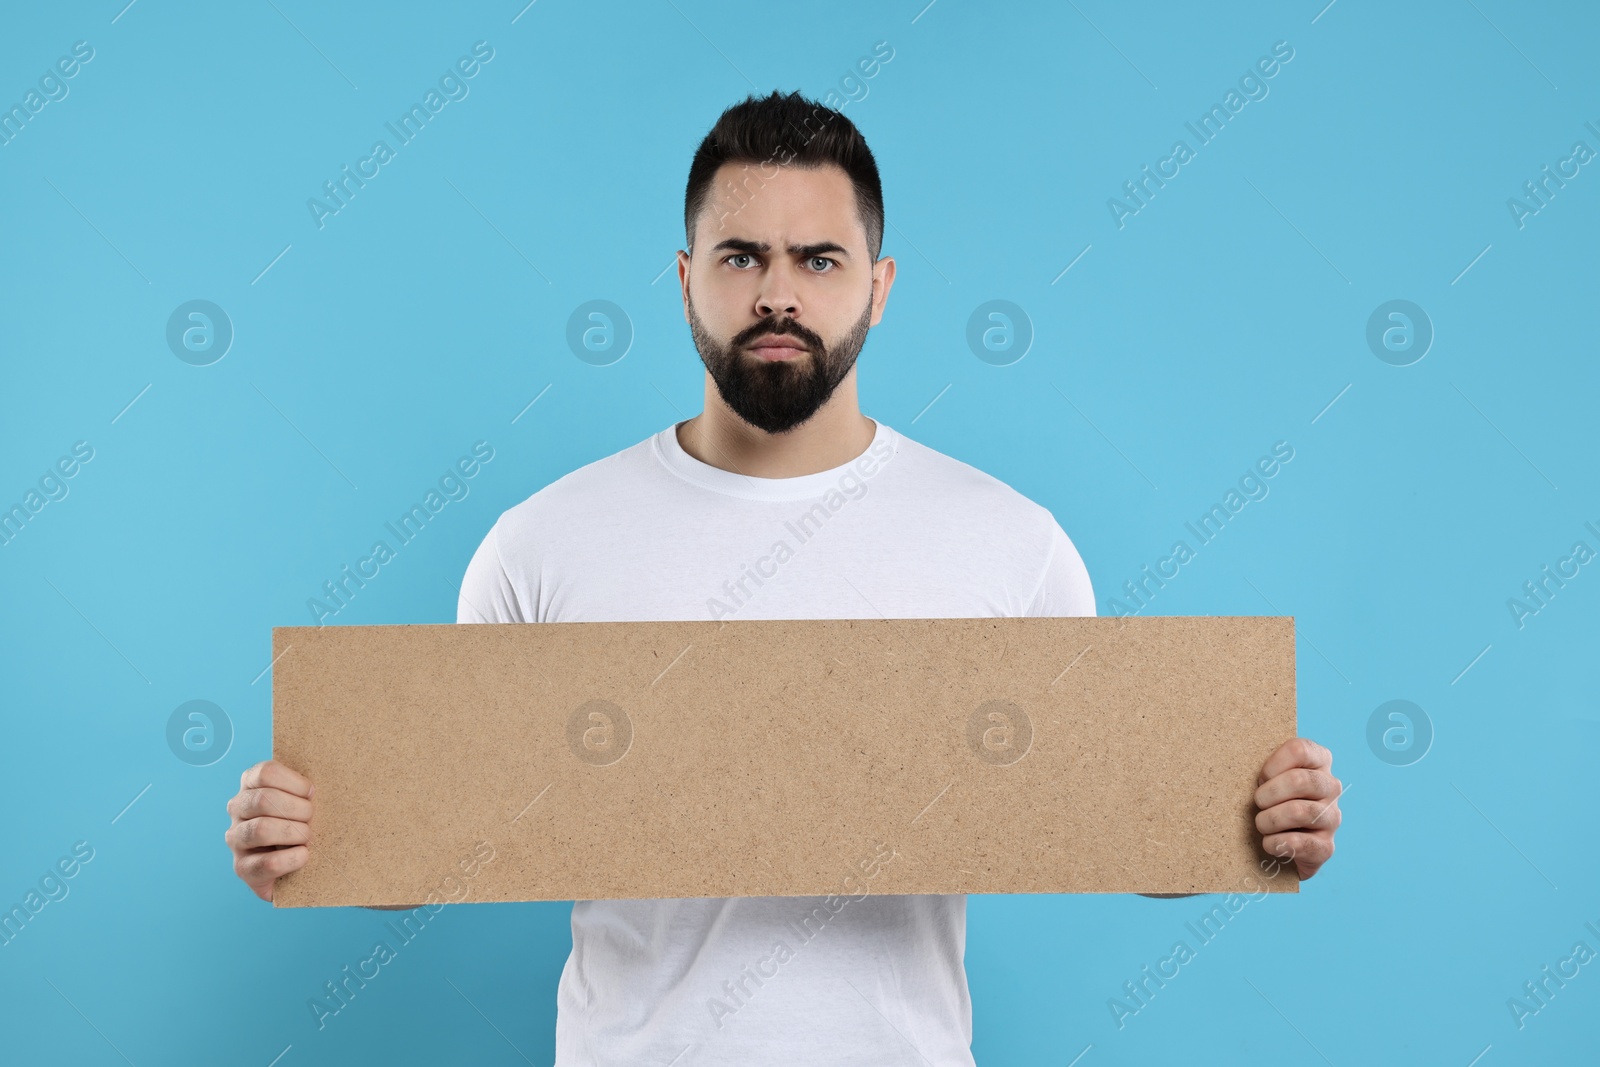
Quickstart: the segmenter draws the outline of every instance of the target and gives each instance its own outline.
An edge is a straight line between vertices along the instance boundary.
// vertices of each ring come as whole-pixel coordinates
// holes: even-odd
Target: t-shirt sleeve
[[[1097,615],[1090,576],[1076,548],[1053,516],[1050,521],[1052,529],[1051,544],[1043,575],[1025,613],[1026,617],[1093,617]]]
[[[513,623],[526,621],[499,552],[497,538],[499,527],[498,521],[488,532],[468,564],[461,586],[457,609],[457,623]]]

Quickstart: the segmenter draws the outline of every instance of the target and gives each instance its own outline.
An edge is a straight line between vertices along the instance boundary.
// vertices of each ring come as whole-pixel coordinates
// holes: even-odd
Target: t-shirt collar
[[[885,442],[895,451],[898,445],[895,432],[880,421],[873,420],[875,428],[873,439],[862,454],[834,468],[809,474],[785,478],[756,477],[710,465],[692,456],[684,450],[677,436],[677,422],[652,437],[652,450],[657,458],[670,472],[688,482],[712,491],[747,499],[770,501],[808,499],[823,496],[829,489],[838,489],[840,479],[851,474],[862,477],[856,466],[868,453],[881,454],[880,442]]]

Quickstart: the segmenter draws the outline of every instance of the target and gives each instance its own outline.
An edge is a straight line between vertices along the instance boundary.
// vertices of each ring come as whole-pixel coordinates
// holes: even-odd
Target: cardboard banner
[[[274,627],[273,754],[317,785],[309,863],[277,884],[277,907],[860,893],[1297,892],[1295,872],[1266,858],[1254,826],[1256,775],[1271,751],[1296,733],[1293,617],[1075,617]]]

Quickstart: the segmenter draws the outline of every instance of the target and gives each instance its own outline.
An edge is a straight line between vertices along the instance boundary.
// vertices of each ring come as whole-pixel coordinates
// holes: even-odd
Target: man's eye
[[[839,263],[831,258],[820,256],[808,257],[807,261],[812,267],[814,273],[830,273],[837,269]],[[737,261],[754,259],[753,255],[748,253],[737,253],[725,257],[724,262],[742,270],[745,265]]]

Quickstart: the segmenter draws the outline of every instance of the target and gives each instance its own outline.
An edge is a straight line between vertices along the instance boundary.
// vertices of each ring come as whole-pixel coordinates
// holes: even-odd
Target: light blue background
[[[1594,307],[1600,164],[1589,164],[1520,229],[1506,203],[1581,140],[1600,150],[1599,18],[1590,4],[1300,2],[1194,5],[896,3],[770,6],[685,0],[384,5],[342,12],[295,0],[219,4],[114,1],[10,10],[0,31],[0,104],[11,105],[78,39],[96,55],[0,153],[0,352],[4,361],[0,504],[10,507],[79,439],[96,455],[0,554],[5,623],[0,903],[13,903],[78,839],[96,856],[0,955],[6,1061],[88,1064],[551,1063],[556,979],[570,945],[565,903],[451,907],[320,1032],[305,1002],[378,937],[388,916],[356,909],[273,910],[235,880],[222,837],[241,770],[270,754],[270,627],[310,623],[306,602],[480,438],[496,458],[335,620],[339,624],[451,622],[463,567],[496,515],[562,474],[699,411],[702,379],[671,272],[691,151],[724,106],[774,88],[822,95],[883,39],[895,55],[845,108],[881,165],[897,285],[860,361],[863,410],[911,437],[991,472],[1052,509],[1089,565],[1101,610],[1280,439],[1295,457],[1146,609],[1169,615],[1294,615],[1301,731],[1331,746],[1348,791],[1337,857],[1299,896],[1253,903],[1119,1031],[1107,1004],[1218,898],[971,897],[968,956],[980,1064],[1321,1063],[1594,1063],[1600,1025],[1600,963],[1587,966],[1519,1031],[1506,1002],[1600,924],[1600,864],[1594,855],[1598,566],[1588,566],[1520,629],[1506,602],[1600,524]],[[321,230],[305,204],[479,39],[495,58]],[[1170,145],[1280,39],[1295,58],[1121,230],[1105,203]],[[219,303],[237,332],[227,357],[205,368],[179,361],[164,341],[168,315],[191,298]],[[179,762],[164,739],[170,713],[191,698],[219,703],[237,731],[227,755],[205,768]],[[623,306],[636,334],[626,358],[602,368],[577,359],[564,340],[572,309],[595,298]],[[1397,697],[1418,703],[1436,730],[1431,750],[1410,767],[1381,762],[1365,741],[1372,710]],[[1396,368],[1367,348],[1367,317],[1391,298],[1419,303],[1437,333],[1425,359]],[[966,347],[967,317],[992,298],[1023,307],[1036,335],[1025,359],[997,368]]]

